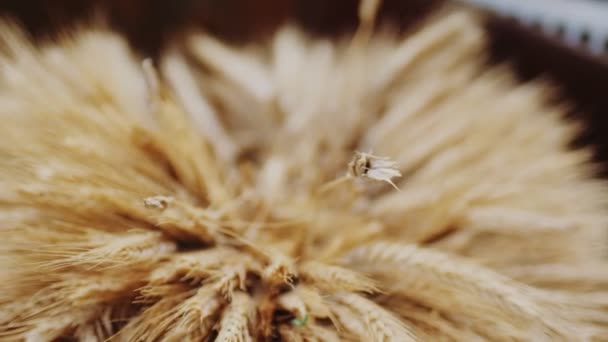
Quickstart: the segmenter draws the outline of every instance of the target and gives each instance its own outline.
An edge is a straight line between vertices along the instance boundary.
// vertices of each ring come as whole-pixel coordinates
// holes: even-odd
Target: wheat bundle
[[[165,53],[155,67],[132,52],[120,35],[95,27],[83,29],[44,45],[35,45],[16,27],[5,23],[1,35],[0,84],[0,340],[49,341],[69,337],[84,341],[247,341],[256,340],[323,341],[353,340],[366,341],[604,341],[608,335],[608,268],[603,252],[606,242],[606,184],[595,177],[589,151],[569,147],[581,127],[565,119],[563,106],[546,104],[550,86],[539,81],[519,85],[505,67],[489,67],[481,61],[485,40],[477,15],[465,9],[446,9],[404,36],[386,30],[372,31],[376,2],[364,0],[359,30],[350,38],[331,40],[316,39],[294,26],[283,27],[266,43],[254,46],[231,46],[205,33],[192,33]]]

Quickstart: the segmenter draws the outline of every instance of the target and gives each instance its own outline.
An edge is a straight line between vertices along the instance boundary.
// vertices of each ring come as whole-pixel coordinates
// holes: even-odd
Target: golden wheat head
[[[0,341],[50,341],[67,336],[82,341],[340,341],[582,341],[608,340],[608,267],[603,252],[606,243],[607,185],[594,177],[589,151],[569,147],[580,127],[564,118],[565,108],[547,105],[548,86],[539,82],[517,84],[505,67],[488,67],[481,62],[485,39],[476,15],[462,9],[444,10],[406,35],[372,29],[377,1],[363,2],[360,29],[350,38],[328,40],[313,38],[294,26],[284,26],[268,41],[255,46],[231,46],[205,33],[190,34],[166,52],[154,66],[132,52],[121,36],[94,26],[42,45],[33,44],[17,27],[4,23],[0,37]]]

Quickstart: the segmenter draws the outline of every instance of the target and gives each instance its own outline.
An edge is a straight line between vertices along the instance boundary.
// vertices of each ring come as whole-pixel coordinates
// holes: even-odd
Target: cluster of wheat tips
[[[565,119],[565,105],[547,104],[551,86],[540,81],[519,84],[507,67],[486,65],[482,58],[487,41],[478,14],[459,7],[444,8],[407,33],[373,28],[377,1],[363,1],[358,30],[341,38],[313,37],[294,25],[283,26],[270,39],[247,45],[229,44],[201,31],[185,35],[153,62],[137,55],[120,35],[97,25],[84,26],[47,42],[35,43],[16,25],[4,22],[0,34],[0,341],[105,341],[583,341],[608,340],[608,267],[605,259],[608,187],[596,176],[589,150],[570,147],[581,126]]]

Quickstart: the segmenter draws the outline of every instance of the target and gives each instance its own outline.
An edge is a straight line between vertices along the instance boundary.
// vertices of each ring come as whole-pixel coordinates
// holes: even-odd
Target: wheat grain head
[[[368,1],[361,8],[362,27],[351,37],[318,39],[289,24],[256,48],[229,45],[206,33],[190,34],[159,58],[158,69],[132,51],[121,36],[96,25],[44,44],[34,44],[17,26],[4,22],[0,37],[0,340],[47,341],[69,336],[85,341],[195,341],[206,339],[237,341],[281,339],[299,341],[375,340],[492,341],[586,341],[606,339],[608,318],[606,246],[606,184],[595,177],[589,151],[569,147],[581,126],[564,118],[565,107],[546,103],[552,89],[542,81],[519,84],[507,68],[484,65],[481,55],[486,41],[477,15],[459,7],[442,10],[405,35],[372,27],[378,2]],[[349,180],[325,187],[345,174],[354,154],[358,163]],[[380,156],[381,165],[368,164],[356,151]],[[364,177],[374,167],[387,170]],[[400,191],[382,181],[387,177]]]

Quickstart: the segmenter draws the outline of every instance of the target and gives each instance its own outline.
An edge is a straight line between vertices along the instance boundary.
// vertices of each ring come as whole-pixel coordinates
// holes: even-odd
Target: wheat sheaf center
[[[345,176],[323,184],[310,194],[310,198],[272,207],[265,204],[263,198],[256,198],[253,192],[245,192],[240,199],[232,202],[227,210],[209,211],[169,196],[151,196],[143,200],[144,207],[157,215],[157,223],[165,232],[174,230],[173,243],[167,241],[161,250],[178,252],[158,258],[155,268],[147,278],[147,284],[140,289],[141,298],[159,295],[158,291],[177,291],[185,300],[174,313],[173,320],[196,311],[197,321],[213,325],[221,316],[221,320],[235,320],[229,324],[221,323],[222,327],[234,325],[231,330],[221,329],[215,334],[244,333],[252,317],[256,317],[255,335],[266,338],[275,337],[283,325],[285,329],[306,328],[310,320],[315,320],[317,328],[330,329],[334,325],[327,297],[347,303],[358,300],[368,302],[358,293],[370,295],[378,292],[375,282],[363,275],[335,262],[344,252],[382,233],[382,224],[354,213],[352,199],[345,205],[335,205],[335,192],[351,194],[356,191],[355,181],[361,187],[371,180],[384,181],[396,188],[390,178],[401,176],[394,162],[371,154],[356,152],[349,164]],[[354,230],[347,236],[331,236],[331,224],[364,228]],[[328,205],[330,197],[334,205]]]

